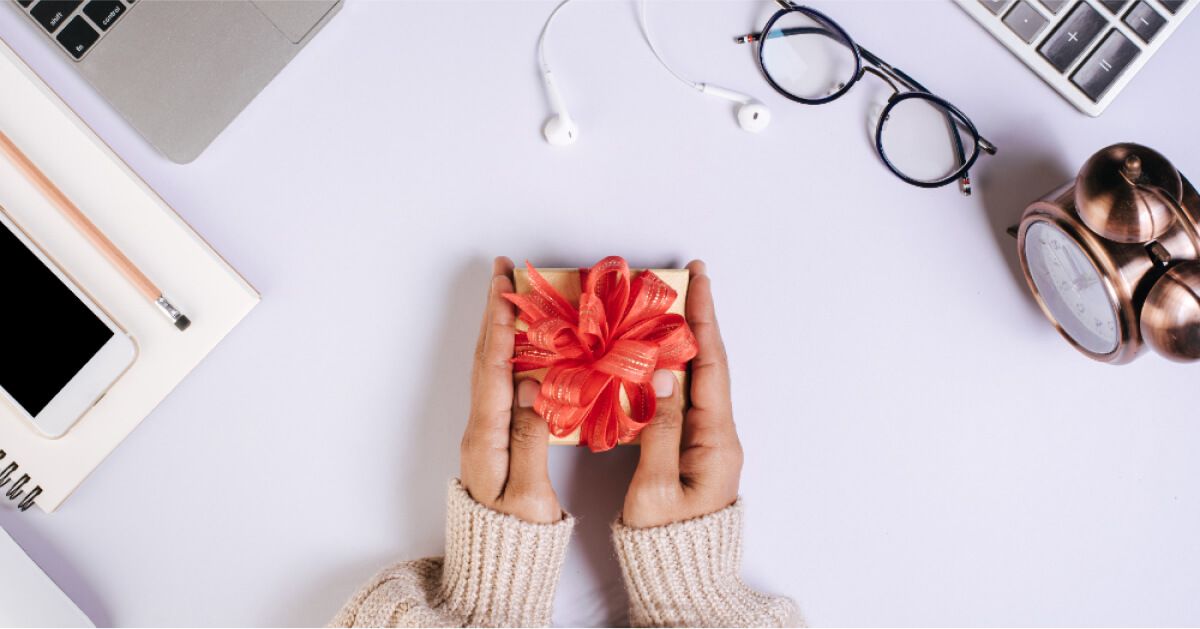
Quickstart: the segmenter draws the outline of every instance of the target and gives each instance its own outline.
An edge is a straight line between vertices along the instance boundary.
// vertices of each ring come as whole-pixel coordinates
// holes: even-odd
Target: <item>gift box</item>
[[[514,278],[515,294],[509,297],[518,307],[518,338],[513,372],[517,382],[531,378],[543,383],[554,365],[587,365],[569,368],[556,382],[579,384],[580,396],[571,396],[569,402],[587,402],[589,387],[601,390],[592,405],[612,404],[614,398],[621,409],[608,420],[596,419],[603,411],[597,406],[584,422],[568,432],[556,428],[554,398],[562,386],[543,388],[535,407],[551,425],[550,443],[557,445],[587,445],[594,451],[606,450],[618,444],[636,443],[640,428],[651,419],[654,395],[647,376],[659,368],[669,368],[675,373],[682,391],[687,392],[686,364],[695,355],[696,343],[683,317],[690,274],[686,269],[628,269],[622,258],[607,258],[591,268],[515,269]],[[560,334],[560,344],[567,345],[589,328],[589,309],[610,311],[594,336],[585,336],[593,345],[604,346],[607,355],[570,356],[566,347],[551,366],[541,366],[545,353],[536,347],[547,348],[546,334]],[[592,294],[580,305],[589,275],[593,275]],[[566,325],[570,314],[579,317],[576,326]],[[547,288],[563,298],[557,305]],[[622,290],[626,290],[625,306],[620,306]],[[625,319],[613,312],[627,312]],[[559,393],[560,402],[569,397]],[[586,440],[582,431],[591,430]],[[543,316],[530,313],[557,313]]]

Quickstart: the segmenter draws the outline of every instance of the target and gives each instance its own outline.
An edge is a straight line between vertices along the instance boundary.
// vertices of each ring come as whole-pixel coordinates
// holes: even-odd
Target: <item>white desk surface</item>
[[[308,625],[325,623],[354,589],[384,563],[441,552],[444,482],[456,473],[473,342],[493,254],[550,265],[587,264],[614,252],[647,267],[707,259],[733,367],[736,413],[747,457],[742,481],[748,512],[744,574],[749,584],[795,597],[813,625],[1200,624],[1200,424],[1195,407],[1200,365],[1177,365],[1151,354],[1119,369],[1082,359],[1045,322],[1019,277],[1014,243],[1003,231],[1033,198],[1068,179],[1095,149],[1131,139],[1158,148],[1186,171],[1200,169],[1200,83],[1189,79],[1200,51],[1200,18],[1190,19],[1099,120],[1078,114],[949,1],[821,2],[857,39],[963,108],[1000,150],[975,168],[976,196],[906,186],[883,169],[868,143],[865,119],[874,81],[835,103],[814,109],[784,101],[759,78],[750,50],[730,38],[759,26],[774,5],[760,1],[654,3],[650,14],[663,50],[687,75],[759,96],[773,109],[774,122],[761,137],[739,131],[728,103],[694,94],[665,75],[642,42],[630,1],[581,1],[562,13],[549,54],[582,135],[570,150],[551,150],[538,133],[547,111],[534,62],[535,41],[550,2],[352,1],[195,163],[179,167],[156,154],[99,99],[31,23],[11,10],[0,11],[0,34],[157,190],[263,292],[264,302],[53,516],[0,510],[0,522],[99,625]],[[634,449],[602,455],[556,448],[552,475],[563,502],[581,521],[560,585],[555,620],[562,625],[620,621],[625,603],[606,536],[636,458]]]

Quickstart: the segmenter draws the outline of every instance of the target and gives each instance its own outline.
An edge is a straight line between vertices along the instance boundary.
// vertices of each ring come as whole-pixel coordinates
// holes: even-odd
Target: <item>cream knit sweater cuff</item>
[[[546,626],[550,623],[553,598],[574,520],[568,515],[554,524],[531,524],[489,509],[474,501],[456,479],[447,490],[446,556],[401,562],[383,570],[357,592],[329,624],[338,627],[367,626],[398,626],[417,627],[440,626]]]
[[[645,529],[630,528],[618,522],[613,525],[613,541],[622,569],[630,602],[630,622],[635,626],[723,626],[727,627],[794,626],[802,622],[794,605],[789,599],[761,594],[744,585],[739,577],[742,552],[742,505],[740,500],[733,505],[717,512],[691,520]]]
[[[459,481],[454,480],[449,489],[446,529],[446,552],[440,593],[448,612],[474,626],[549,626],[554,595],[569,539],[575,524],[574,518],[567,514],[559,522],[551,524],[532,524],[487,508],[471,498]]]

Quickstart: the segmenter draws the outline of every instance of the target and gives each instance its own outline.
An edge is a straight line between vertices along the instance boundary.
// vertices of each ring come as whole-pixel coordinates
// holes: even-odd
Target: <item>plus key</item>
[[[1039,53],[1054,67],[1060,72],[1064,72],[1073,65],[1107,25],[1107,19],[1098,12],[1087,2],[1078,2],[1053,33],[1039,47]]]

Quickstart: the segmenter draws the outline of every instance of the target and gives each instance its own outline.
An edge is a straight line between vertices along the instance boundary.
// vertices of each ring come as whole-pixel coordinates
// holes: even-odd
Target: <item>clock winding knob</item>
[[[1177,361],[1191,361],[1200,359],[1200,262],[1189,261],[1169,269],[1153,286],[1147,296],[1141,312],[1141,328],[1143,337],[1148,344],[1164,356]]]
[[[1161,197],[1160,191],[1179,200],[1183,195],[1183,185],[1179,172],[1163,155],[1147,147],[1131,143],[1112,145],[1093,155],[1080,171],[1075,188],[1076,210],[1082,221],[1094,232],[1107,239],[1123,243],[1144,243],[1162,236],[1174,223],[1176,216],[1169,202]]]

